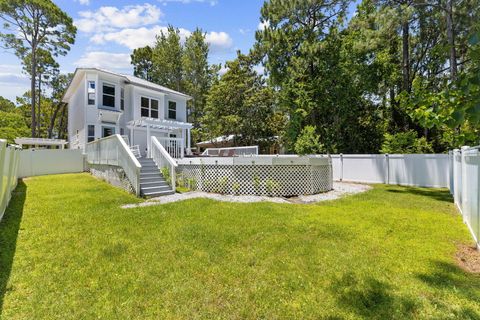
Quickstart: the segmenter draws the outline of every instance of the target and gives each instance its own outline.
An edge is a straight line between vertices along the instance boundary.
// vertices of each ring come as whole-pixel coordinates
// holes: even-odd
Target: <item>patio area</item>
[[[480,319],[480,276],[463,269],[458,254],[473,245],[469,232],[455,208],[448,190],[378,185],[363,193],[317,204],[233,203],[196,199],[156,206],[142,207],[125,210],[120,206],[144,201],[87,174],[67,174],[29,178],[19,183],[0,226],[0,317],[6,319],[77,319],[81,318],[124,319],[222,318],[239,319],[267,318],[418,319]]]

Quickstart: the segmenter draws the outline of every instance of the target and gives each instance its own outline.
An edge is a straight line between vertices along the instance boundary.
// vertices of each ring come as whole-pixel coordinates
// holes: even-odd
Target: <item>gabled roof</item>
[[[180,96],[185,98],[188,100],[192,99],[192,97],[183,93],[179,92],[157,84],[151,82],[131,75],[127,75],[99,68],[77,68],[70,84],[62,99],[63,102],[68,102],[68,100],[73,93],[73,89],[80,80],[81,79],[80,75],[84,74],[85,72],[90,71],[99,72],[115,76],[123,79],[126,84],[130,84],[161,92],[167,94],[171,94]]]

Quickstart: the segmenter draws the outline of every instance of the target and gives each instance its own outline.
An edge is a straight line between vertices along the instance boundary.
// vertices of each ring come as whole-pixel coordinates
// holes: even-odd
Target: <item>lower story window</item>
[[[115,134],[115,127],[102,127],[102,137],[107,137]]]
[[[88,132],[87,141],[90,142],[94,141],[95,139],[95,125],[88,125]]]

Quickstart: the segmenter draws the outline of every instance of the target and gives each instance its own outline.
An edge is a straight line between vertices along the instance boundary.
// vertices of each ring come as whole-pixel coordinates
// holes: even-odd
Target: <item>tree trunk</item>
[[[65,116],[66,118],[67,105],[62,103],[63,104],[59,104],[62,106],[62,111],[59,126],[58,138],[60,139],[64,138],[68,138],[65,133],[66,131],[66,125],[68,121],[66,121]]]
[[[32,138],[35,138],[36,134],[36,46],[32,46],[31,72],[31,132]]]
[[[457,55],[455,45],[455,34],[453,20],[453,7],[452,0],[448,0],[447,2],[446,19],[447,35],[449,47],[450,55],[449,59],[450,67],[451,80],[454,81],[457,79]]]
[[[54,126],[58,113],[60,110],[63,104],[64,103],[59,103],[55,108],[55,109],[50,119],[50,121],[48,131],[48,138],[51,139],[52,139],[53,134],[53,130]],[[60,127],[59,130],[60,132]]]
[[[405,91],[410,92],[410,67],[409,44],[409,23],[408,21],[404,21],[403,23],[402,21],[402,58],[403,78],[403,82],[402,89]]]
[[[40,73],[38,77],[38,106],[37,122],[37,135],[40,139],[41,135],[41,82],[42,74]]]

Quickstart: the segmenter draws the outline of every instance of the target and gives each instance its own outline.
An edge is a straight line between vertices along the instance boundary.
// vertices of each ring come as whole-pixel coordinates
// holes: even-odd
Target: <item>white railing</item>
[[[211,156],[230,156],[251,155],[258,155],[258,146],[244,146],[242,147],[234,147],[212,148],[207,148],[202,154],[202,155]]]
[[[152,136],[151,139],[151,149],[150,147],[151,156],[153,160],[157,166],[162,172],[165,176],[164,170],[167,170],[168,174],[170,177],[171,181],[170,181],[172,189],[175,190],[176,184],[176,168],[178,165],[171,155],[155,136]],[[163,177],[166,179],[169,177]]]
[[[91,164],[108,165],[117,166],[122,168],[133,187],[136,194],[140,196],[140,173],[141,165],[132,152],[124,140],[119,134],[116,134],[111,136],[93,141],[94,142],[87,143],[85,150],[87,162]]]
[[[479,249],[480,249],[480,195],[479,191],[480,185],[480,146],[470,148],[465,146],[460,150],[456,149],[450,153],[451,157],[451,163],[453,174],[453,181],[451,191],[454,197],[454,201],[461,213],[464,221],[468,227]]]
[[[158,137],[157,140],[171,156],[172,158],[176,159],[180,159],[184,157],[184,152],[185,148],[184,143],[184,139],[182,138],[176,138]]]
[[[1,220],[11,198],[11,194],[17,185],[18,177],[18,170],[20,155],[20,148],[13,146],[8,146],[6,140],[0,139],[0,220]]]

